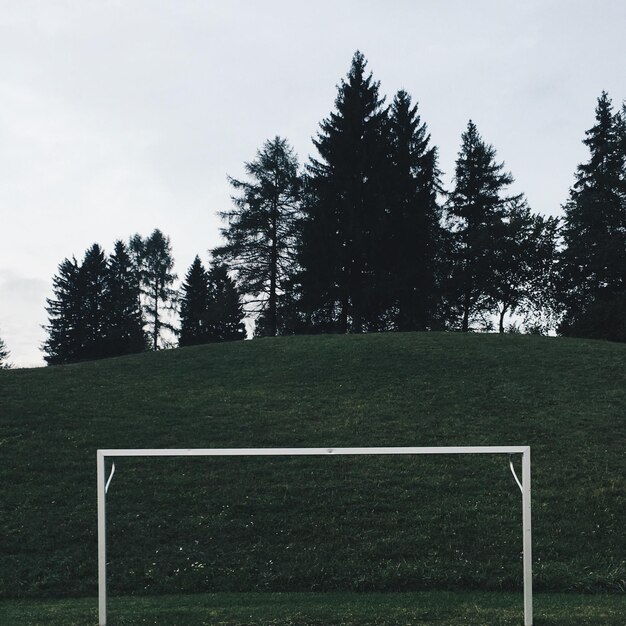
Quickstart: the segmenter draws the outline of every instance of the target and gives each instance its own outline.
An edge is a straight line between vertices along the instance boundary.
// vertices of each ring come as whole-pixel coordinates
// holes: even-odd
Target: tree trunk
[[[499,322],[499,333],[504,333],[504,318],[507,311],[508,307],[504,306],[503,307],[500,313]]]

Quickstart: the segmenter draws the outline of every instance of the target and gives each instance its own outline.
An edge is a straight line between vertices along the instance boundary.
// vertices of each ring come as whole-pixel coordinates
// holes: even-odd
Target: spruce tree
[[[107,262],[103,249],[97,244],[93,244],[86,252],[78,273],[79,281],[79,293],[81,304],[80,322],[81,334],[81,359],[92,360],[107,356],[106,340],[108,323],[107,298],[106,294],[108,274]]]
[[[146,349],[147,344],[140,298],[140,286],[128,248],[123,242],[118,240],[114,245],[114,251],[109,257],[107,270],[105,303],[106,317],[106,356],[118,356],[140,352]]]
[[[199,257],[196,256],[186,275],[181,289],[180,300],[180,320],[179,347],[206,343],[211,340],[209,324],[209,285],[207,273]]]
[[[505,196],[504,191],[513,181],[511,174],[503,171],[504,165],[496,162],[496,150],[482,140],[474,123],[470,120],[462,138],[462,145],[456,162],[455,175],[455,185],[447,204],[447,216],[452,238],[451,265],[448,285],[449,323],[465,332],[469,330],[473,321],[485,320],[490,311],[495,273],[505,271],[498,267],[504,258],[499,246],[506,232],[505,219],[509,208],[522,200],[522,196]]]
[[[303,305],[313,330],[333,330],[343,332],[358,332],[377,329],[383,324],[386,302],[382,243],[387,207],[387,193],[390,170],[390,150],[389,123],[384,101],[379,95],[379,85],[366,70],[367,63],[362,53],[356,52],[346,79],[339,85],[334,110],[320,125],[320,131],[313,141],[320,158],[310,160],[308,167],[308,189],[300,259],[302,270],[299,279]]]
[[[175,333],[176,329],[168,320],[176,305],[176,292],[172,286],[177,277],[173,270],[174,262],[169,237],[165,236],[159,229],[155,229],[150,236],[144,239],[138,233],[131,238],[129,244],[131,255],[142,293],[143,307],[151,349],[156,350],[169,344],[163,337],[164,330]]]
[[[10,353],[6,346],[4,341],[0,336],[0,369],[9,369],[11,366],[9,362]]]
[[[49,324],[43,327],[47,333],[47,338],[42,347],[45,354],[44,359],[49,365],[74,362],[82,359],[82,352],[84,329],[82,313],[82,296],[79,272],[80,268],[75,258],[63,260],[59,266],[57,274],[53,277],[53,289],[54,297],[47,300],[46,310],[49,317]]]
[[[441,190],[440,175],[437,165],[437,149],[429,145],[430,137],[417,112],[417,104],[412,105],[411,96],[402,90],[397,93],[391,106],[390,115],[392,146],[392,178],[393,186],[390,196],[387,241],[387,248],[383,254],[388,263],[388,283],[395,315],[395,328],[400,331],[423,330],[436,327],[438,322],[440,258],[443,234],[440,224],[441,212],[437,202],[437,194]]]
[[[562,300],[565,312],[559,329],[562,334],[626,341],[626,135],[623,111],[614,113],[611,101],[607,93],[603,92],[598,100],[595,113],[596,123],[587,133],[583,143],[589,148],[589,161],[578,166],[575,181],[564,209],[563,250],[561,257],[562,275]]]
[[[211,342],[223,341],[244,340],[246,335],[243,321],[244,315],[243,306],[240,293],[235,283],[229,276],[227,267],[224,263],[215,262],[210,268],[207,275],[208,287],[208,295],[207,336]]]
[[[246,304],[250,313],[262,315],[265,322],[264,326],[268,335],[276,335],[281,324],[281,314],[279,304],[286,285],[294,272],[297,230],[300,211],[300,199],[301,181],[296,155],[285,139],[277,137],[270,141],[266,141],[257,154],[255,160],[245,164],[245,170],[250,180],[244,181],[229,177],[230,184],[237,193],[233,198],[234,209],[220,213],[221,217],[229,223],[221,232],[227,243],[212,252],[217,260],[227,261],[229,267],[236,271],[239,287],[246,296]]]

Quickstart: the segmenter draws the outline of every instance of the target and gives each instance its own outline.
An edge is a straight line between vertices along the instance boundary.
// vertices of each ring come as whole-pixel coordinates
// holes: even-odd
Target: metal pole
[[[99,603],[99,626],[106,626],[107,618],[106,601],[106,530],[105,507],[106,502],[105,483],[105,456],[101,451],[97,451],[97,498],[98,520],[98,581]]]
[[[530,448],[527,448],[522,455],[522,472],[523,494],[522,500],[523,512],[523,568],[524,590],[524,626],[533,626],[533,620],[532,579],[532,541],[531,518],[531,471]]]

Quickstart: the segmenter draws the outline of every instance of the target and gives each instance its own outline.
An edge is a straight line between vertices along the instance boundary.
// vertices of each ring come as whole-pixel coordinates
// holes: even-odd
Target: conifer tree
[[[277,137],[270,141],[266,141],[257,154],[255,160],[245,164],[248,182],[229,177],[229,182],[238,195],[233,197],[234,209],[219,214],[229,224],[220,231],[228,243],[212,251],[217,260],[226,261],[231,269],[236,271],[239,287],[246,296],[246,305],[249,312],[263,316],[267,333],[272,336],[277,334],[280,326],[280,298],[294,271],[295,263],[297,229],[300,210],[301,179],[296,155],[285,139]]]
[[[300,260],[303,269],[299,278],[302,303],[313,329],[358,332],[380,328],[385,311],[383,254],[381,234],[384,230],[390,165],[389,123],[384,101],[379,95],[379,84],[366,72],[366,58],[357,50],[347,76],[339,85],[334,110],[320,125],[320,131],[313,141],[319,154],[319,159],[311,159],[308,169],[308,190]]]
[[[42,347],[45,354],[44,358],[49,365],[74,362],[82,359],[82,350],[84,330],[82,314],[82,297],[78,263],[74,257],[70,259],[64,259],[58,267],[58,272],[53,278],[53,289],[54,297],[47,300],[46,310],[49,317],[49,324],[43,327],[47,332],[47,338]]]
[[[180,320],[179,347],[206,343],[211,340],[209,321],[209,285],[207,273],[199,257],[197,255],[187,273],[181,289],[180,302]]]
[[[9,362],[10,353],[6,346],[4,341],[0,336],[0,369],[9,369],[11,366]]]
[[[243,323],[244,313],[240,294],[235,283],[228,274],[228,268],[224,263],[215,262],[210,268],[207,275],[208,289],[208,310],[207,323],[208,331],[207,335],[210,341],[229,341],[246,339],[245,327]]]
[[[172,286],[177,277],[173,270],[174,262],[169,237],[165,236],[159,229],[155,229],[150,236],[144,239],[137,234],[131,237],[129,246],[142,292],[144,313],[152,351],[168,345],[163,336],[164,331],[176,332],[176,328],[169,322],[167,315],[173,311],[176,305],[176,292]]]
[[[117,356],[135,353],[145,350],[147,346],[140,297],[140,286],[128,248],[123,242],[118,240],[114,245],[114,251],[109,258],[107,268],[105,306],[107,319],[106,324],[106,356]]]
[[[437,149],[429,145],[430,137],[417,112],[417,104],[412,106],[411,97],[402,90],[397,93],[391,106],[390,115],[392,144],[393,184],[390,196],[386,257],[389,263],[388,274],[389,289],[395,311],[395,328],[400,331],[423,330],[436,326],[438,321],[440,258],[443,234],[440,224],[441,212],[437,202],[437,194],[441,190],[440,175],[437,165]]]
[[[106,293],[108,274],[107,262],[104,251],[96,242],[86,252],[78,273],[79,285],[79,295],[81,303],[80,326],[82,330],[80,358],[88,360],[101,358],[107,355],[106,339],[109,322],[108,318]]]
[[[603,92],[598,100],[595,113],[596,123],[587,133],[583,142],[589,149],[590,156],[588,162],[578,166],[575,181],[564,209],[565,216],[562,234],[564,247],[561,258],[562,274],[562,296],[564,315],[559,329],[562,334],[626,341],[626,135],[623,111],[614,113],[611,101],[607,93]]]
[[[456,162],[455,175],[455,185],[447,204],[447,215],[452,237],[451,270],[448,291],[451,318],[450,323],[467,333],[473,322],[489,313],[494,282],[494,273],[503,271],[497,265],[504,258],[498,246],[505,234],[505,218],[509,209],[522,200],[522,196],[505,196],[504,191],[513,181],[511,174],[504,172],[504,166],[496,162],[496,150],[482,140],[474,123],[470,120],[462,138],[462,145]]]

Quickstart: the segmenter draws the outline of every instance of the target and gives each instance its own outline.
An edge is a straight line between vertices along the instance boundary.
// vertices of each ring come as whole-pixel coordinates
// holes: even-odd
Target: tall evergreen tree
[[[144,303],[143,307],[150,340],[151,350],[157,350],[164,346],[163,331],[169,331],[175,333],[176,329],[168,320],[167,314],[172,312],[176,305],[176,292],[172,286],[177,277],[173,270],[174,263],[169,237],[165,236],[159,229],[155,229],[150,236],[144,239],[137,235],[132,236],[129,245],[139,279]]]
[[[308,194],[300,260],[302,265],[302,272],[299,279],[303,305],[314,328],[344,332],[358,332],[380,328],[384,314],[384,270],[380,267],[383,256],[381,233],[384,229],[387,206],[387,191],[390,169],[389,121],[383,98],[379,97],[379,85],[366,70],[367,63],[362,53],[356,52],[346,79],[339,85],[334,110],[321,124],[317,138],[313,140],[319,154],[308,166]]]
[[[9,369],[11,366],[9,362],[10,353],[6,346],[4,341],[0,336],[0,369]]]
[[[294,272],[297,228],[300,210],[300,198],[301,182],[296,155],[285,139],[278,137],[266,142],[257,153],[255,160],[245,164],[248,181],[229,178],[229,182],[238,194],[233,197],[234,209],[219,214],[229,223],[221,232],[227,243],[213,251],[216,258],[227,262],[229,266],[236,271],[240,289],[247,297],[247,306],[250,312],[263,315],[267,335],[276,335],[280,326],[280,297]]]
[[[565,215],[563,231],[562,274],[562,298],[565,310],[560,329],[561,334],[626,341],[626,122],[622,112],[613,113],[612,102],[604,91],[598,100],[595,113],[596,123],[587,133],[583,143],[589,148],[590,156],[589,161],[578,166],[574,186],[570,189],[569,199],[564,207]]]
[[[209,313],[209,303],[210,305],[208,275],[198,255],[196,256],[187,273],[181,289],[180,302],[180,322],[179,343],[180,347],[206,343],[210,340]]]
[[[53,278],[53,289],[54,297],[47,300],[46,310],[49,317],[49,324],[43,327],[47,332],[47,338],[41,348],[45,353],[44,358],[49,365],[74,362],[82,359],[82,350],[84,330],[82,314],[82,301],[81,284],[79,276],[79,266],[75,258],[63,260],[58,268],[58,272]]]
[[[209,304],[207,320],[208,336],[210,341],[228,341],[245,339],[246,334],[243,322],[244,314],[240,293],[234,281],[229,277],[227,267],[224,263],[215,262],[210,268],[207,275]]]
[[[147,346],[140,297],[140,286],[128,248],[123,242],[118,240],[114,245],[114,251],[108,259],[105,302],[106,316],[106,356],[117,356],[135,353],[145,350]]]
[[[107,355],[106,341],[108,318],[106,293],[108,273],[107,263],[105,253],[97,243],[91,246],[86,252],[78,273],[79,281],[79,291],[81,303],[81,311],[80,328],[82,329],[80,358],[88,360],[101,358]]]
[[[437,165],[437,148],[429,146],[430,137],[417,112],[417,104],[412,106],[411,97],[402,90],[397,93],[391,106],[390,115],[392,143],[393,185],[390,196],[387,246],[384,255],[389,263],[388,284],[395,311],[395,328],[401,331],[423,330],[437,326],[440,272],[439,264],[443,234],[440,224],[441,212],[437,202],[437,194],[441,190],[440,175]]]
[[[462,145],[456,162],[455,175],[455,185],[447,204],[448,220],[453,240],[450,278],[448,290],[451,317],[450,322],[465,332],[469,330],[473,321],[489,313],[494,282],[494,273],[502,271],[497,264],[504,258],[498,246],[505,234],[505,218],[509,209],[522,200],[522,196],[505,196],[504,191],[513,181],[511,174],[504,172],[504,166],[496,162],[496,150],[482,140],[474,123],[470,120],[462,138]]]

